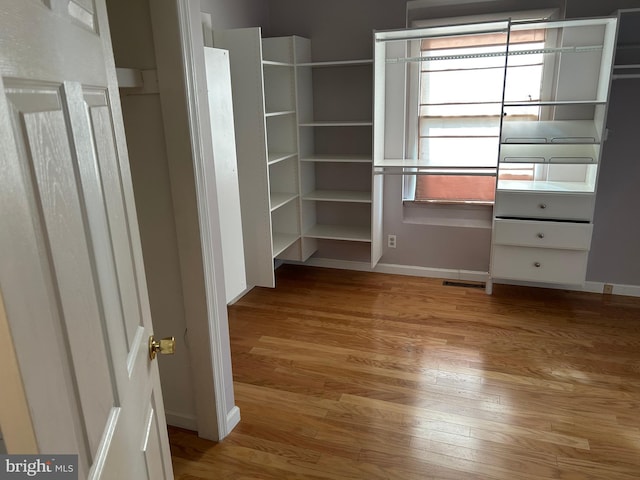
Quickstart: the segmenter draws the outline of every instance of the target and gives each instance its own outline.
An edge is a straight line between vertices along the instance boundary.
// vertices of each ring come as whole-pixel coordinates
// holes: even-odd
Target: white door
[[[152,331],[135,209],[104,0],[11,0],[0,3],[0,286],[40,453],[47,454],[78,453],[80,478],[121,479],[173,479],[157,364],[149,360],[147,344]]]

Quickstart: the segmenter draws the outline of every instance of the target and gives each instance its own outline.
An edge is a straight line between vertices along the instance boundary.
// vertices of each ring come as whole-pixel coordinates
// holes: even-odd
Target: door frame
[[[188,333],[198,433],[200,437],[218,441],[230,433],[240,420],[240,412],[234,399],[219,213],[215,178],[205,177],[205,162],[213,160],[213,152],[206,85],[206,76],[199,0],[155,0],[150,3],[151,22],[153,31],[162,110],[171,114],[163,114],[172,192],[176,222],[185,308],[185,317]],[[192,161],[184,162],[187,150]]]

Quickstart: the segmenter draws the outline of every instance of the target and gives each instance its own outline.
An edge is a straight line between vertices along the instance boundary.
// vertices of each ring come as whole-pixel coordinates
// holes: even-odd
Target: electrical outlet
[[[390,235],[392,234],[388,235],[388,248],[396,248],[396,235]]]
[[[605,294],[609,295],[613,293],[613,285],[609,284],[605,284],[603,288],[603,294]]]

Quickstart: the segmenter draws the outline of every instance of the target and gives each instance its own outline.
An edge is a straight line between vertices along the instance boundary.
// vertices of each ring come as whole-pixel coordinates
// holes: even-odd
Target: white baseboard
[[[191,416],[168,411],[165,411],[165,415],[167,424],[173,426],[182,428],[194,431],[198,431],[196,418]],[[240,421],[240,409],[235,405],[227,415],[225,429],[225,436],[229,434],[237,425]]]
[[[489,276],[487,272],[464,270],[433,268],[427,267],[380,263],[373,269],[369,263],[320,258],[312,258],[304,262],[286,262],[289,263],[328,268],[351,270],[414,276],[429,278],[438,278],[456,280],[485,282]]]
[[[374,269],[369,263],[320,258],[312,258],[304,262],[285,262],[289,263],[319,267],[393,274],[466,281],[485,282],[489,279],[488,272],[465,270],[447,269],[379,263]],[[582,285],[547,284],[496,279],[493,283],[500,284],[517,285],[586,292],[602,294],[605,282],[586,282]],[[613,284],[613,295],[640,297],[640,286],[617,284]]]
[[[552,284],[519,281],[494,279],[494,284],[502,284],[535,287],[574,291],[583,292],[603,294],[605,282],[596,282],[588,281],[581,285],[574,285]],[[614,295],[640,297],[640,286],[636,286],[619,284],[608,284],[613,286],[612,294]]]
[[[228,302],[227,301],[227,306],[230,306],[234,304],[253,289],[255,285],[250,285],[252,286],[248,286],[242,292]]]
[[[186,429],[194,431],[197,431],[197,419],[193,416],[176,413],[175,412],[165,411],[166,423],[169,425]]]
[[[240,409],[236,406],[234,406],[227,415],[226,426],[226,433],[227,435],[232,432],[232,431],[239,423],[241,418],[240,413]]]
[[[613,295],[619,295],[636,297],[640,297],[640,286],[629,285],[625,285],[613,284]],[[600,284],[600,285],[604,286],[604,283]]]
[[[478,282],[485,282],[488,278],[488,272],[466,270],[434,268],[409,266],[393,264],[378,264],[373,271],[384,273],[416,276],[430,278],[438,278],[452,280],[458,280]]]

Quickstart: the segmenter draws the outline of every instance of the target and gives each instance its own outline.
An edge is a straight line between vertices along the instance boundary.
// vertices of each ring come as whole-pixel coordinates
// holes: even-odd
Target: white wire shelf
[[[550,48],[519,50],[477,53],[450,55],[437,55],[410,57],[398,57],[386,59],[386,63],[391,64],[414,62],[454,60],[466,59],[487,58],[509,56],[517,56],[547,54],[554,53],[581,53],[599,51],[603,49],[603,45],[593,45],[589,46],[574,46]]]

